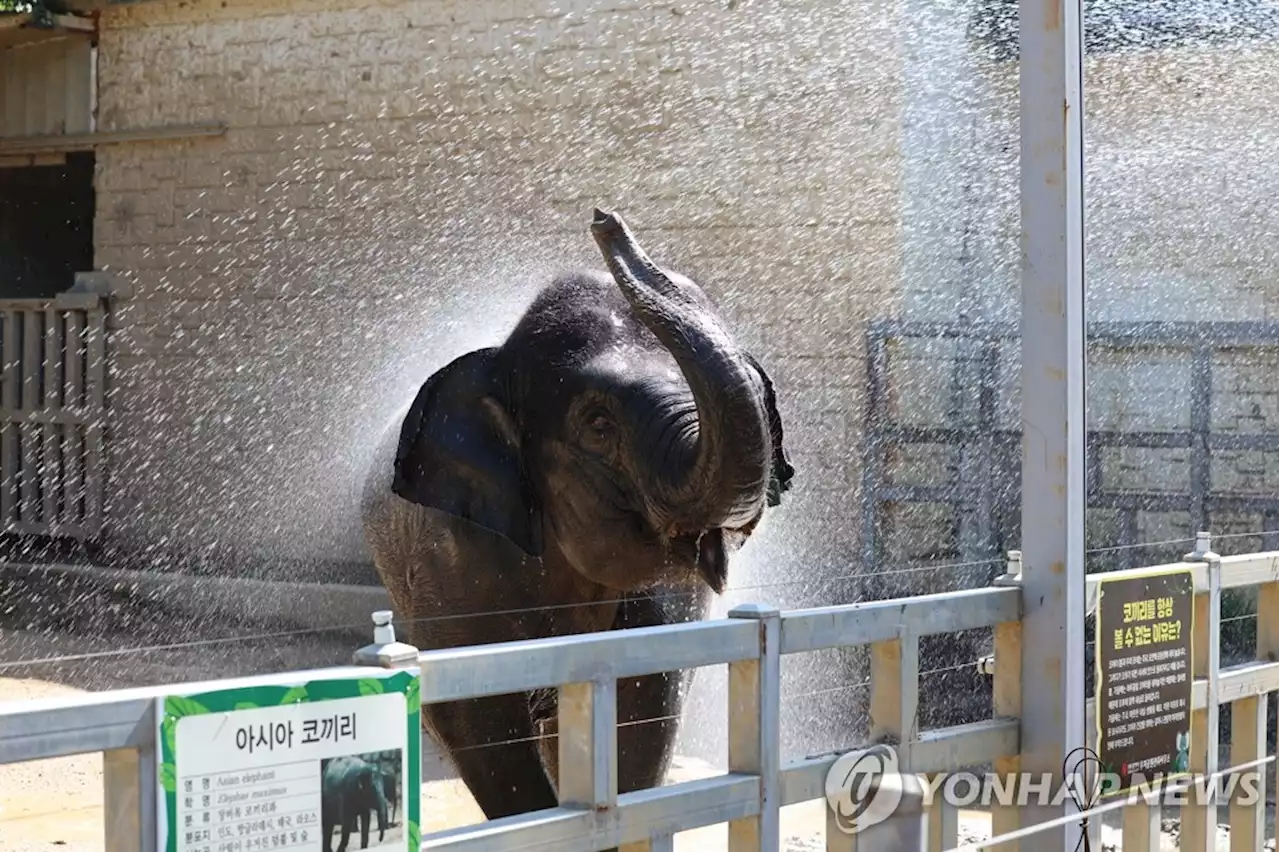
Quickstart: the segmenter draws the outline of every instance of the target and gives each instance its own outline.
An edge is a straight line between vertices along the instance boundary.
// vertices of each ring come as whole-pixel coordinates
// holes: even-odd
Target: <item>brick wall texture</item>
[[[793,606],[851,600],[860,587],[833,579],[859,571],[865,323],[888,317],[953,319],[962,306],[985,318],[1016,318],[1018,254],[1016,66],[975,62],[945,108],[973,117],[978,132],[929,133],[944,116],[909,104],[906,65],[929,53],[905,0],[754,2],[727,0],[385,0],[189,0],[108,7],[101,15],[98,124],[103,130],[221,120],[230,128],[219,138],[102,147],[98,152],[96,263],[132,286],[114,311],[109,514],[119,554],[146,557],[152,568],[209,566],[250,575],[274,566],[309,577],[365,559],[353,503],[368,447],[427,375],[463,351],[500,341],[537,284],[559,267],[600,263],[587,229],[592,206],[612,206],[628,216],[654,257],[699,279],[777,382],[798,482],[788,506],[761,529],[731,583],[743,597]],[[1090,242],[1094,304],[1114,318],[1276,318],[1276,53],[1274,47],[1130,54],[1091,60],[1090,130]],[[815,659],[799,688],[818,695],[783,731],[789,749],[830,747],[861,700],[845,692],[832,712],[831,665]],[[886,554],[897,568],[949,550],[953,516],[912,506]],[[908,420],[936,423],[939,372],[912,372],[908,357],[894,400]],[[1275,370],[1235,381],[1275,429]],[[906,465],[921,482],[936,479],[945,460],[938,454]],[[1117,379],[1113,417],[1123,422],[1136,374]],[[1150,477],[1151,462],[1131,454],[1113,466],[1125,476]],[[905,592],[937,588],[960,575],[920,573]],[[928,690],[953,696],[975,687],[930,684]],[[710,724],[707,756],[724,753]],[[1274,464],[1260,475],[1275,490]]]
[[[124,277],[134,289],[115,312],[111,513],[118,540],[156,554],[212,552],[230,543],[312,563],[364,553],[350,516],[364,448],[429,373],[465,350],[499,341],[536,284],[559,267],[601,263],[586,227],[595,204],[623,210],[655,257],[696,277],[720,304],[743,342],[761,357],[780,388],[795,465],[804,473],[787,534],[812,557],[837,561],[854,553],[857,481],[849,450],[860,417],[862,321],[892,312],[898,286],[899,61],[894,45],[895,10],[888,2],[791,4],[768,12],[723,3],[371,2],[196,2],[109,8],[101,18],[99,112],[101,129],[219,120],[231,128],[219,138],[108,147],[99,154],[97,265]]]

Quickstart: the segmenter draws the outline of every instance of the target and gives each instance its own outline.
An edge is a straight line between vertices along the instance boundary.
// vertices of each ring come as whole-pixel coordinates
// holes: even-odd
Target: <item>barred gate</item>
[[[3,533],[91,539],[101,530],[103,518],[104,466],[103,434],[105,407],[105,299],[101,294],[68,292],[49,299],[0,300],[0,345],[4,365],[0,378],[0,515]]]
[[[1274,496],[1278,440],[1274,380],[1280,327],[1274,322],[1096,322],[1088,327],[1090,398],[1087,477],[1090,571],[1126,569],[1158,559],[1174,559],[1187,545],[1180,540],[1168,554],[1134,547],[1145,541],[1192,538],[1199,529],[1221,534],[1259,533],[1257,538],[1219,539],[1228,552],[1276,547],[1277,508]],[[1020,523],[1019,332],[1018,323],[882,321],[868,327],[868,400],[864,434],[863,565],[900,564],[890,553],[901,542],[937,539],[909,560],[917,564],[986,561],[1016,548]],[[972,577],[980,585],[991,577]]]

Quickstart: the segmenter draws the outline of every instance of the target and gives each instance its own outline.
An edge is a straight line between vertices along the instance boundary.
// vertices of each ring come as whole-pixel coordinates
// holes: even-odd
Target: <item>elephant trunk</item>
[[[664,533],[674,539],[711,530],[699,543],[700,561],[720,576],[706,578],[718,592],[722,586],[725,560],[719,528],[741,528],[752,523],[763,509],[770,459],[770,435],[759,378],[716,318],[666,275],[646,255],[620,217],[596,210],[591,229],[612,275],[638,316],[672,354],[691,390],[697,410],[697,440],[693,463],[653,484],[656,519]]]

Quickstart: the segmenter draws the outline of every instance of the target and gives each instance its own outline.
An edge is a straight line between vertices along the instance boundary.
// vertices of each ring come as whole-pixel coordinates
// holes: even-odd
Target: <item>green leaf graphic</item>
[[[408,845],[410,850],[418,850],[420,847],[420,829],[417,822],[412,820],[408,822]]]
[[[176,792],[176,781],[174,764],[167,762],[161,765],[160,770],[160,782],[164,790],[170,793]]]
[[[242,701],[235,704],[233,710],[249,710],[258,709],[258,707],[255,703]]]
[[[419,710],[421,704],[420,693],[420,679],[414,676],[410,681],[405,691],[406,701],[408,712],[411,715]]]
[[[165,699],[165,712],[167,716],[178,718],[209,713],[208,709],[198,702],[183,696],[170,696]]]
[[[381,694],[385,692],[384,685],[380,679],[365,678],[358,681],[359,695],[366,696]]]
[[[306,700],[307,696],[307,690],[305,686],[295,686],[286,691],[279,701],[280,705],[287,705],[301,702]]]
[[[162,730],[164,738],[164,742],[167,747],[169,756],[175,756],[176,734],[176,719],[167,716],[162,723]]]

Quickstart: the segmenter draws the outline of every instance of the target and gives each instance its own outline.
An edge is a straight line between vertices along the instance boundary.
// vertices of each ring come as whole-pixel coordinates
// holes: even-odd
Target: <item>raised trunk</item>
[[[763,506],[771,456],[768,422],[761,401],[761,383],[725,329],[648,258],[619,216],[596,211],[592,231],[612,274],[638,316],[672,354],[692,392],[698,415],[695,461],[687,470],[652,484],[657,513],[667,535],[674,538],[710,530],[745,526],[757,517]],[[702,550],[721,549],[719,534],[702,543]],[[723,554],[704,553],[704,558],[720,561]]]

